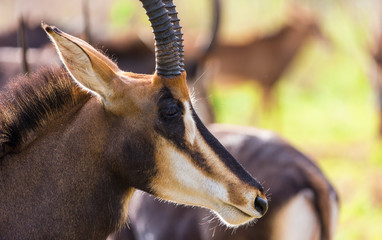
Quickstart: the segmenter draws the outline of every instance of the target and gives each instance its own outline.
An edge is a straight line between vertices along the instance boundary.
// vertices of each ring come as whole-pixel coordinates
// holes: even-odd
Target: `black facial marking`
[[[158,102],[158,107],[159,111],[160,119],[163,123],[167,123],[170,124],[176,122],[182,121],[182,117],[184,113],[184,108],[182,104],[179,100],[175,100],[172,95],[169,89],[168,88],[164,88],[161,92],[162,94]]]
[[[157,172],[156,164],[154,160],[154,147],[151,140],[148,138],[142,137],[137,133],[132,132],[126,140],[126,141],[122,148],[123,153],[125,161],[124,160],[123,165],[127,170],[123,172],[129,172],[128,178],[129,178],[127,182],[134,183],[133,187],[147,192],[152,193],[152,191],[150,187],[151,181],[155,176]]]
[[[175,142],[180,142],[184,141],[185,130],[185,126],[183,121],[184,109],[183,105],[180,101],[175,99],[168,88],[164,87],[160,92],[159,100],[157,104],[158,108],[158,117],[154,125],[156,130],[162,135],[168,139],[170,139]]]
[[[192,107],[193,118],[196,124],[197,129],[208,144],[211,148],[219,157],[223,162],[232,172],[236,173],[239,179],[257,188],[263,192],[263,187],[245,170],[241,166],[236,160],[223,146],[208,130],[201,121],[197,115],[194,109]]]
[[[165,138],[171,141],[177,148],[179,150],[191,156],[191,158],[195,165],[202,169],[208,173],[211,173],[212,171],[206,160],[202,155],[197,147],[191,148],[186,140],[185,135],[186,130],[183,118],[185,111],[183,104],[179,100],[175,99],[168,88],[164,87],[160,92],[158,103],[158,118],[154,125],[155,130],[161,135]]]

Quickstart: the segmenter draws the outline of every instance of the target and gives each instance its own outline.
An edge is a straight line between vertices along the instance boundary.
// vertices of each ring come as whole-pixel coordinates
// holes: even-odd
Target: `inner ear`
[[[116,72],[120,72],[115,63],[99,52],[87,43],[81,40],[63,32],[55,27],[44,24],[42,26],[55,45],[62,61],[67,69],[73,77],[82,87],[99,95],[105,100],[110,102],[110,101],[116,94],[119,90],[120,85],[114,83],[116,83],[118,79]]]

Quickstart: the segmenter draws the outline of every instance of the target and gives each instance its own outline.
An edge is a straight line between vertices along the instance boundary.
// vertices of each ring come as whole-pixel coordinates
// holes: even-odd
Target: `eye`
[[[181,112],[179,106],[175,104],[170,104],[172,105],[167,106],[163,108],[162,108],[160,112],[162,117],[166,119],[172,119],[177,117],[181,115]]]
[[[183,115],[184,111],[184,107],[180,100],[179,99],[175,99],[171,93],[171,91],[166,87],[164,87],[160,92],[160,94],[157,105],[158,107],[158,112],[160,120],[162,120],[162,123],[167,123],[165,122],[171,123],[180,122],[181,120],[181,116]]]

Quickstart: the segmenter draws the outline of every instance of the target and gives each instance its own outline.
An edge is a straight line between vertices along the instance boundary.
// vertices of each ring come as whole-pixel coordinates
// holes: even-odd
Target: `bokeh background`
[[[303,7],[316,19],[326,40],[323,41],[314,37],[306,41],[276,86],[274,104],[269,108],[264,106],[261,101],[261,90],[254,80],[233,84],[225,84],[216,79],[208,79],[208,98],[213,104],[217,122],[261,127],[274,130],[303,152],[314,158],[340,194],[341,206],[339,223],[335,240],[382,240],[382,148],[379,134],[379,111],[374,77],[379,74],[372,56],[377,46],[378,38],[382,31],[382,2],[375,0],[236,0],[222,0],[222,22],[219,32],[219,41],[231,43],[242,43],[257,37],[269,35],[281,28],[289,21],[289,11],[296,6]],[[0,35],[17,27],[18,18],[22,14],[29,24],[38,24],[41,20],[53,24],[70,33],[80,34],[84,27],[81,0],[0,0]],[[150,28],[139,2],[131,0],[115,0],[111,1],[89,0],[91,32],[96,42],[134,33],[144,38],[152,38]],[[186,40],[184,45],[197,47],[209,34],[211,22],[211,7],[210,0],[177,0],[176,4],[181,18]],[[201,74],[200,81],[207,81],[202,76],[207,75],[213,78],[213,69],[206,68]]]

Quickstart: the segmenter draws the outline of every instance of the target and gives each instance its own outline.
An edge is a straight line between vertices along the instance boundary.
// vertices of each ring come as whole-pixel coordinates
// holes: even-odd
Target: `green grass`
[[[113,4],[110,11],[110,19],[113,24],[113,26],[118,27],[123,27],[130,21],[132,16],[134,12],[134,6],[130,1],[116,0]]]

